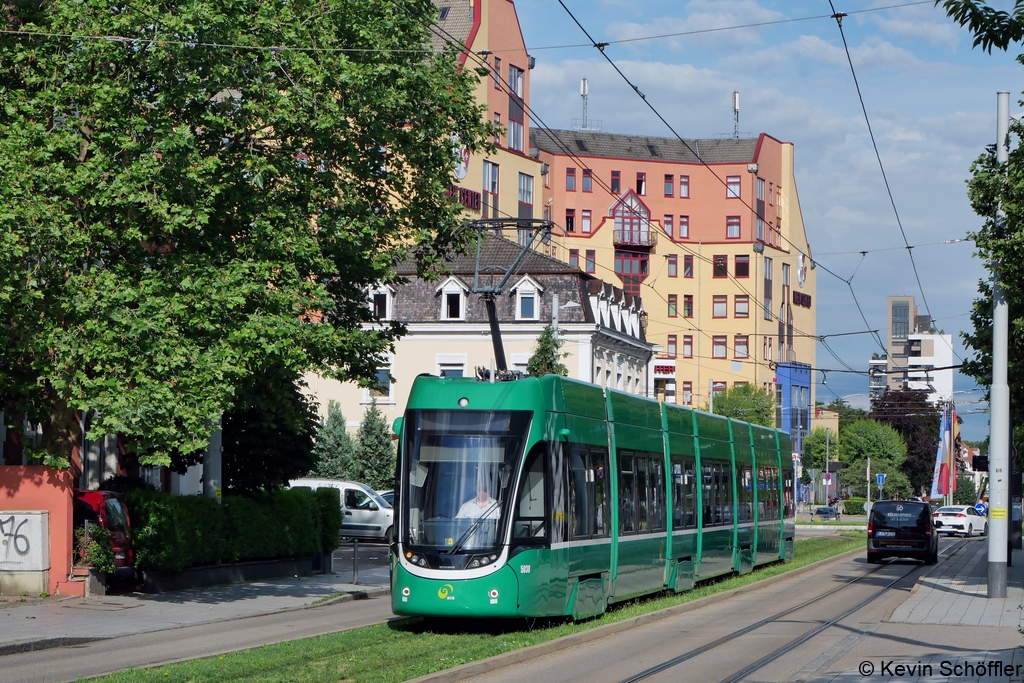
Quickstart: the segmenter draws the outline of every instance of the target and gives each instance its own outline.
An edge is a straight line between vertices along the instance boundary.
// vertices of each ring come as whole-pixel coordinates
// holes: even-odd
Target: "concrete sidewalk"
[[[987,538],[962,542],[954,553],[920,576],[909,596],[885,621],[891,624],[907,624],[923,632],[950,633],[936,630],[948,626],[982,629],[1000,629],[1014,633],[1024,628],[1024,550],[1013,550],[1012,565],[1007,571],[1007,596],[1002,599],[987,599]],[[871,666],[870,671],[853,669],[814,678],[810,683],[874,683],[898,681],[910,683],[937,683],[969,681],[980,683],[1024,683],[1024,645],[1011,649],[996,649],[965,652],[943,651],[895,659],[906,668],[898,671],[892,661],[888,671],[882,671],[880,657],[877,662],[866,658],[862,665]]]
[[[151,595],[138,593],[97,597],[52,599],[22,603],[13,602],[0,605],[0,655],[81,643],[97,640],[275,613],[365,597],[376,597],[388,594],[390,590],[385,572],[360,571],[360,585],[351,584],[351,571],[239,584],[225,585]]]

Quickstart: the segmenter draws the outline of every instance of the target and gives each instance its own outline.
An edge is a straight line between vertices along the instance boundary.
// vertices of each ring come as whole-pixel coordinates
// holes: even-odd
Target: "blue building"
[[[802,453],[803,439],[810,429],[811,415],[811,386],[812,374],[811,365],[798,362],[777,363],[776,370],[776,427],[791,434],[794,453]]]

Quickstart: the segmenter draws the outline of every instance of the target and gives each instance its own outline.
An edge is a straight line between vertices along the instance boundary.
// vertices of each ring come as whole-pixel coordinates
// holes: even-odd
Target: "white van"
[[[307,487],[313,490],[324,487],[338,488],[340,492],[342,517],[341,536],[381,540],[390,545],[394,537],[393,526],[394,511],[388,503],[370,488],[360,483],[336,479],[303,478],[289,481],[289,487]]]

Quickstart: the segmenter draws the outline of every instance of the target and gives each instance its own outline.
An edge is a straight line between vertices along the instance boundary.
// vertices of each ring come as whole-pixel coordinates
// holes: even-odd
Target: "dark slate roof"
[[[686,140],[686,146],[676,138],[671,138],[563,130],[543,130],[531,126],[531,146],[555,155],[567,155],[566,148],[573,154],[582,157],[599,157],[686,163],[699,163],[696,153],[707,163],[753,163],[758,140],[754,138],[700,139]]]
[[[473,24],[472,13],[472,0],[432,0],[437,11],[433,17],[436,23],[444,31],[439,31],[435,29],[431,31],[431,47],[436,52],[442,51],[447,45],[447,41],[453,41],[457,47],[460,42],[465,44],[468,39]],[[443,13],[445,18],[439,19]],[[449,34],[451,38],[444,34]]]
[[[621,303],[622,307],[627,309],[635,303],[637,310],[642,310],[642,302],[641,297],[627,293],[623,290],[605,281],[594,279],[587,283],[587,291],[588,295],[602,295],[608,298],[615,303]]]
[[[517,243],[499,236],[485,234],[480,257],[481,268],[494,267],[509,268],[520,253],[522,248]],[[540,273],[549,274],[561,273],[566,274],[578,274],[588,279],[593,278],[579,269],[559,260],[531,250],[518,267],[517,275]],[[456,255],[444,263],[454,274],[468,276],[470,283],[475,272],[476,260],[475,243],[471,243],[465,254]],[[407,261],[399,265],[397,269],[398,274],[404,276],[416,276],[415,262]]]

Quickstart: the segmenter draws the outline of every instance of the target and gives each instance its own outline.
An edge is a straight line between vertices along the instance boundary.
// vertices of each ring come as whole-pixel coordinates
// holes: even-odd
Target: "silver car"
[[[341,536],[365,539],[380,540],[390,544],[393,539],[393,522],[394,512],[390,504],[370,488],[360,483],[343,480],[333,479],[302,478],[290,481],[289,487],[305,487],[316,489],[325,487],[336,488],[340,490],[342,518]]]

